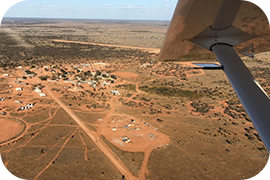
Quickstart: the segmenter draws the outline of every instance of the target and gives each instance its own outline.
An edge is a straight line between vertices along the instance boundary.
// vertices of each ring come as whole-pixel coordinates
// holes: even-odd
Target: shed
[[[20,88],[15,88],[16,91],[23,91],[23,88],[22,88],[18,87]]]
[[[44,93],[39,93],[39,96],[42,97],[46,97],[48,96]]]

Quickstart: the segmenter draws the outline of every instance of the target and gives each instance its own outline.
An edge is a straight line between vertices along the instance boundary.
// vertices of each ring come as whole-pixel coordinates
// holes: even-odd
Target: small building
[[[44,93],[39,93],[39,96],[42,97],[46,97],[48,96]]]
[[[93,64],[95,65],[106,66],[107,64],[106,63],[98,62]]]
[[[26,106],[29,107],[34,107],[35,103],[26,103]]]
[[[96,76],[96,71],[94,71],[92,72],[91,73],[92,76]]]
[[[16,100],[13,102],[20,104],[24,103],[23,102],[18,100]]]
[[[9,77],[9,74],[3,74],[4,77]]]
[[[21,66],[16,67],[19,69],[20,69],[24,68]]]
[[[119,91],[115,90],[111,90],[111,94],[116,95],[120,95]]]
[[[37,75],[35,74],[26,74],[27,77],[35,77]]]
[[[112,84],[105,82],[107,81],[105,81],[101,83],[105,86],[106,84],[106,86],[110,86]]]
[[[132,141],[126,136],[122,138],[122,141],[126,143],[130,143]]]
[[[19,106],[18,111],[23,110],[25,110],[25,107],[20,107]]]
[[[23,110],[21,111],[26,110],[30,110],[32,108],[30,107],[20,107],[19,106],[18,111]]]
[[[37,87],[34,91],[37,93],[42,93],[42,91],[38,88]]]
[[[111,129],[113,130],[111,131],[116,131],[118,129],[115,127]]]
[[[18,87],[20,88],[15,88],[16,91],[23,91],[23,88],[22,88]]]
[[[147,63],[140,66],[143,67],[151,67],[152,65],[153,64]]]
[[[98,118],[97,122],[102,123],[103,123],[103,119],[102,118]]]
[[[8,114],[4,111],[1,111],[0,113],[1,115],[5,115]]]
[[[102,73],[101,75],[106,78],[110,77],[111,76],[107,73]]]

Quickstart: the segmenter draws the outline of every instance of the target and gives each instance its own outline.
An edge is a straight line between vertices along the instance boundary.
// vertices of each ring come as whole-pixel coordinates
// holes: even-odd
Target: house
[[[35,74],[26,74],[27,77],[35,77],[37,75]]]
[[[23,91],[23,88],[22,88],[18,87],[20,88],[15,88],[16,91]]]
[[[111,90],[111,94],[116,95],[120,95],[120,93],[116,90]]]
[[[97,76],[98,79],[107,79],[105,77],[101,76]]]
[[[96,76],[96,71],[94,71],[92,72],[91,73],[92,76]]]
[[[110,77],[111,76],[107,73],[102,73],[101,75],[106,78]]]
[[[2,115],[6,115],[6,112],[5,111],[1,111],[0,114]]]
[[[37,93],[42,93],[42,91],[38,88],[37,87],[34,91]]]
[[[16,100],[13,102],[20,104],[24,103],[23,102],[23,101]]]
[[[26,103],[26,106],[29,107],[34,107],[35,103]]]
[[[42,97],[46,97],[48,96],[44,93],[39,93],[39,96]]]
[[[99,63],[94,63],[94,65],[98,65],[103,66],[108,65],[106,63],[98,62]]]
[[[140,66],[143,67],[151,67],[152,65],[153,64],[147,63]]]
[[[105,85],[110,86],[110,83],[108,83],[104,81],[102,84],[105,86]]]
[[[18,111],[23,110],[21,111],[26,110],[30,110],[32,108],[30,107],[20,107],[19,106]]]

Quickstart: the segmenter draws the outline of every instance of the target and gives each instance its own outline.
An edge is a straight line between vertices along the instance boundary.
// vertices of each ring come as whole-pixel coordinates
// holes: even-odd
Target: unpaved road
[[[100,141],[99,142],[98,137],[95,137],[83,122],[80,118],[75,115],[68,107],[51,92],[48,88],[44,88],[44,92],[45,90],[49,96],[50,95],[52,99],[53,99],[67,112],[70,116],[82,129],[91,139],[96,145],[106,156],[115,166],[124,176],[125,174],[126,179],[135,180],[139,178],[134,177],[132,174],[122,161],[114,154],[110,148]]]
[[[93,45],[101,46],[110,47],[116,47],[126,49],[130,49],[143,50],[141,51],[152,53],[159,54],[160,50],[159,48],[151,48],[137,47],[131,46],[115,45],[109,44],[95,43],[85,42],[75,41],[61,40],[55,39],[53,40],[52,41],[52,42],[56,42],[69,43],[84,44]]]

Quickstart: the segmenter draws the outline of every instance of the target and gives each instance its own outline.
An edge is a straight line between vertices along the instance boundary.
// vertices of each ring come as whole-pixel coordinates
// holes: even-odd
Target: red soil
[[[1,123],[0,130],[0,142],[2,142],[14,137],[22,131],[23,127],[23,125],[18,122],[6,119],[0,119],[0,125]]]

